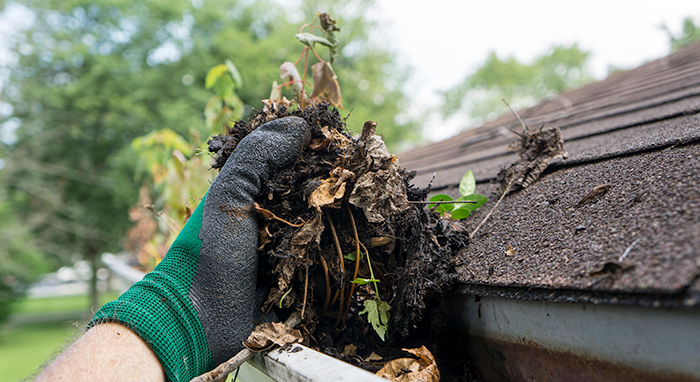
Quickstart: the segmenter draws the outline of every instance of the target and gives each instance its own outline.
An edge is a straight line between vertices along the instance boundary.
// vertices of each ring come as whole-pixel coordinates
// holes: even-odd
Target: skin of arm
[[[55,360],[35,379],[36,382],[55,381],[74,381],[78,382],[89,381],[131,381],[166,382],[164,371],[157,357],[149,347],[140,337],[123,325],[116,323],[104,323],[95,326],[90,329]]]

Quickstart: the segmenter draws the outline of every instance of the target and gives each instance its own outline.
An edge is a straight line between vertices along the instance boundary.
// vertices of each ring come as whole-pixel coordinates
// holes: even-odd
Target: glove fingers
[[[287,117],[270,122],[261,126],[241,141],[208,191],[205,201],[202,226],[198,236],[202,241],[198,266],[189,294],[203,326],[209,347],[217,364],[226,360],[241,349],[241,343],[250,333],[254,326],[254,316],[259,308],[255,302],[256,287],[258,232],[252,204],[255,197],[260,193],[262,185],[273,172],[292,164],[310,141],[310,127],[303,119],[296,117]]]

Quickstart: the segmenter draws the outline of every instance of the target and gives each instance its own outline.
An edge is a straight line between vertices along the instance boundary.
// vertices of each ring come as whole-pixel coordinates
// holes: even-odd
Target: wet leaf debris
[[[209,149],[215,156],[214,168],[221,168],[240,140],[259,126],[271,120],[288,116],[300,116],[312,126],[312,141],[295,164],[271,176],[256,201],[259,220],[259,282],[270,290],[262,310],[266,312],[273,310],[282,318],[294,311],[301,312],[303,344],[375,372],[389,360],[402,356],[401,348],[427,346],[435,355],[439,367],[441,354],[453,353],[455,344],[437,343],[438,339],[455,337],[435,333],[452,329],[438,312],[441,299],[458,279],[455,272],[460,252],[466,248],[468,237],[461,222],[445,218],[412,201],[424,201],[429,191],[410,185],[415,173],[404,170],[376,132],[377,124],[371,121],[364,123],[361,134],[352,137],[337,110],[327,103],[289,111],[289,104],[268,102],[249,122],[238,121],[228,134],[213,137],[209,142]],[[349,344],[358,348],[352,357],[342,354]],[[379,356],[385,362],[375,362]]]

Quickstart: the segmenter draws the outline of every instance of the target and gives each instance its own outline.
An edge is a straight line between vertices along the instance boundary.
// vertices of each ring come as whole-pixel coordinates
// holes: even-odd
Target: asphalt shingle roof
[[[604,80],[560,95],[519,113],[531,128],[553,125],[561,129],[569,158],[555,160],[536,183],[529,188],[508,195],[465,250],[466,261],[458,270],[462,281],[467,285],[664,295],[694,295],[683,300],[685,305],[697,305],[700,294],[700,91],[700,43],[635,69],[614,74]],[[520,126],[513,116],[505,115],[476,129],[468,130],[450,139],[425,146],[400,155],[401,165],[419,171],[414,184],[425,186],[437,172],[432,191],[456,195],[459,181],[467,170],[473,170],[478,182],[477,191],[490,197],[489,202],[469,218],[470,233],[498,199],[495,177],[501,169],[516,161],[517,155],[506,150],[507,144],[517,138],[508,130]],[[577,204],[593,187],[610,184],[610,190],[591,203],[576,208]],[[513,255],[506,255],[508,245],[516,251]]]

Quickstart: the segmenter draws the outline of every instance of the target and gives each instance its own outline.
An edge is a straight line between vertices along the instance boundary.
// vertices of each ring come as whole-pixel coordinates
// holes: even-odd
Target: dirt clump
[[[410,185],[415,173],[402,168],[376,132],[377,124],[368,120],[358,136],[352,137],[337,110],[327,104],[315,105],[291,111],[284,105],[268,104],[248,122],[238,121],[228,134],[213,137],[209,142],[209,150],[216,155],[214,168],[221,168],[240,140],[263,123],[287,116],[300,116],[312,126],[312,141],[295,164],[273,175],[265,184],[256,204],[259,218],[259,283],[268,286],[269,294],[263,310],[274,309],[282,319],[293,311],[301,311],[303,318],[301,330],[306,345],[374,372],[390,359],[407,356],[400,348],[427,346],[435,354],[443,381],[468,380],[469,368],[464,362],[465,350],[455,334],[453,324],[441,307],[441,298],[454,286],[460,254],[468,245],[468,236],[461,222],[442,218],[422,205],[429,191]],[[368,300],[385,302],[390,306],[385,341],[380,337],[381,323],[366,308]],[[447,359],[455,354],[461,354],[461,361]]]

